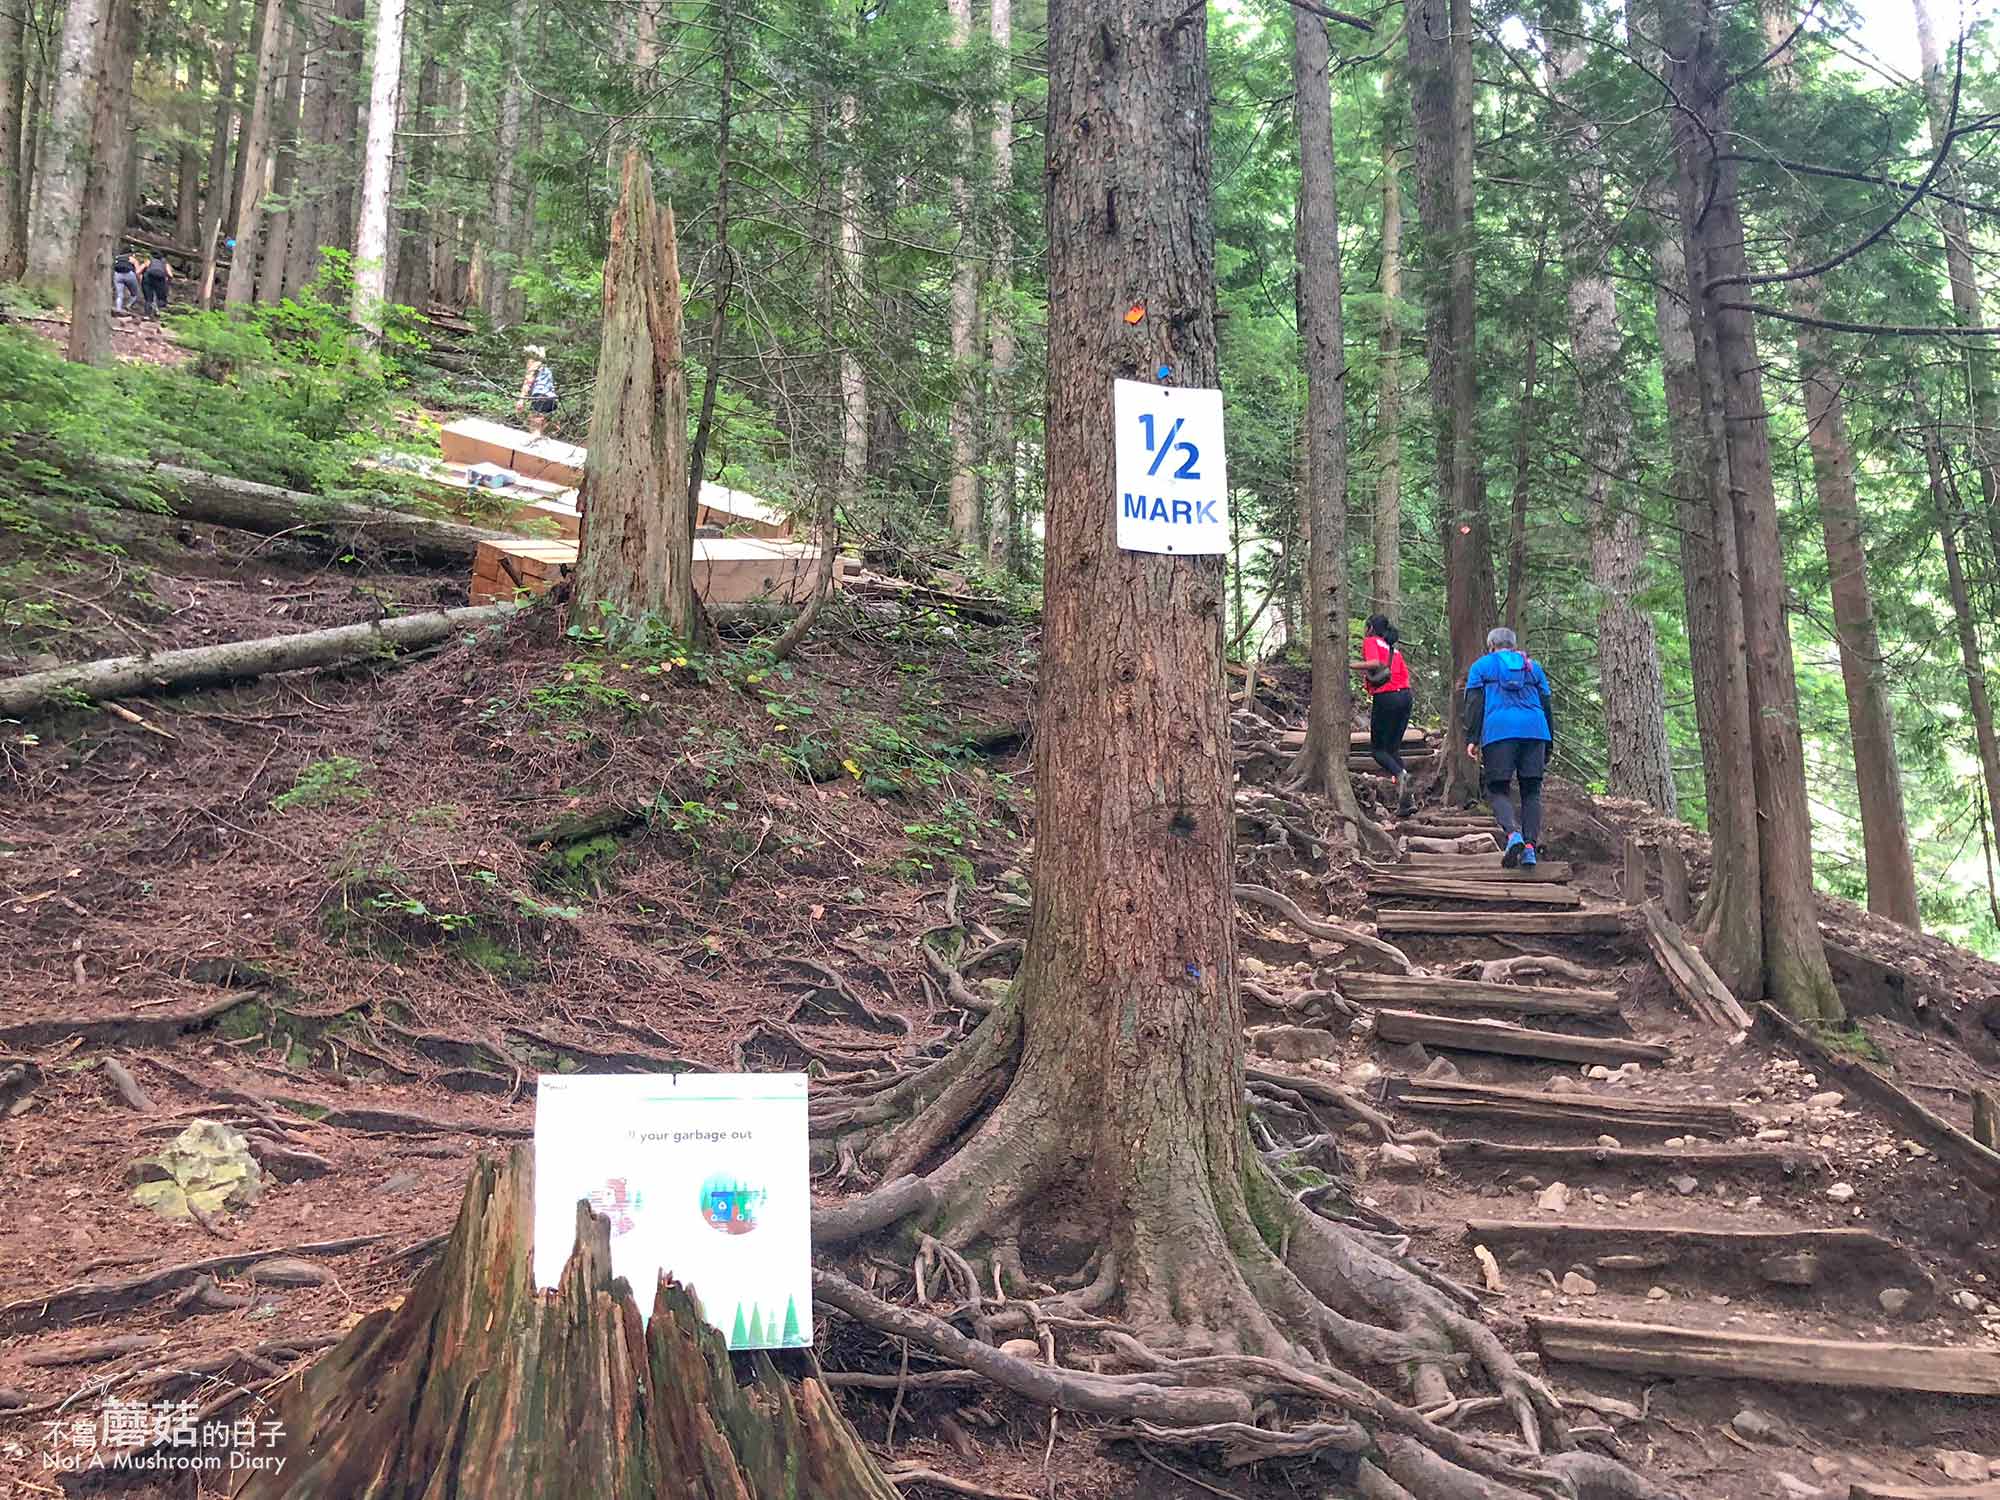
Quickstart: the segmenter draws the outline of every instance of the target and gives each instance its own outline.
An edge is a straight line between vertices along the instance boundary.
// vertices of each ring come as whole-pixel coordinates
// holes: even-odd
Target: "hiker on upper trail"
[[[112,265],[114,281],[114,314],[124,314],[129,304],[136,311],[141,297],[141,289],[136,268],[130,251],[119,253],[114,259]]]
[[[1469,753],[1481,761],[1483,778],[1495,818],[1505,841],[1502,865],[1509,868],[1535,865],[1542,818],[1541,789],[1552,744],[1554,722],[1551,689],[1542,667],[1518,649],[1514,631],[1500,626],[1487,633],[1488,652],[1473,663],[1467,674],[1464,711]],[[1512,782],[1519,780],[1518,814],[1512,798]]]
[[[542,434],[549,418],[556,410],[557,398],[553,372],[546,362],[546,351],[544,347],[531,345],[525,348],[527,363],[520,395],[516,403],[516,412],[529,411],[528,422],[530,431],[538,436]]]
[[[1408,667],[1398,647],[1399,632],[1387,617],[1377,613],[1365,621],[1361,660],[1350,665],[1361,673],[1370,698],[1370,753],[1377,764],[1394,779],[1400,816],[1413,811],[1407,768],[1399,752],[1412,712],[1412,695]]]
[[[164,253],[155,253],[141,266],[141,283],[143,288],[145,313],[156,320],[162,315],[168,303],[169,285],[173,278],[170,266]]]

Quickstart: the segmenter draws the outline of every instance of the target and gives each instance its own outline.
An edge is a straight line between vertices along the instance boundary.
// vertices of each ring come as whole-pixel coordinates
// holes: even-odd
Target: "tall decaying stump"
[[[611,1276],[608,1223],[579,1203],[576,1243],[557,1290],[540,1294],[532,1274],[533,1168],[528,1152],[517,1148],[504,1165],[482,1157],[472,1177],[446,1252],[400,1303],[368,1315],[341,1343],[283,1390],[282,1469],[249,1475],[237,1500],[521,1500],[588,1495],[595,1500],[888,1500],[895,1496],[818,1380],[788,1381],[762,1353],[733,1366],[721,1336],[702,1320],[690,1292],[663,1278],[645,1328],[628,1284]]]

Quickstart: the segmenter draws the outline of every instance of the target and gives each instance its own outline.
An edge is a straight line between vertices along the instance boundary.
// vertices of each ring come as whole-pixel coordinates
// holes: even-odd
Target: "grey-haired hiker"
[[[1502,865],[1509,868],[1535,865],[1542,820],[1541,790],[1552,745],[1554,717],[1550,684],[1541,666],[1518,649],[1514,631],[1500,626],[1487,633],[1488,652],[1473,663],[1467,674],[1464,713],[1469,752],[1481,761],[1483,782],[1504,842]],[[1513,783],[1519,782],[1518,814],[1513,797]]]

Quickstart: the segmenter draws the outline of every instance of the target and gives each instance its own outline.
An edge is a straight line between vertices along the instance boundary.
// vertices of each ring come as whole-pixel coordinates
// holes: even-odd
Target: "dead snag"
[[[686,1289],[663,1279],[644,1331],[629,1286],[611,1276],[608,1223],[579,1204],[575,1249],[554,1293],[537,1292],[532,1272],[533,1172],[530,1154],[517,1148],[505,1164],[483,1157],[474,1169],[448,1248],[401,1302],[365,1317],[325,1359],[283,1387],[282,1470],[254,1474],[237,1500],[414,1500],[445,1493],[509,1500],[562,1492],[631,1500],[743,1500],[890,1500],[894,1493],[818,1380],[788,1381],[763,1354],[741,1361],[747,1384]]]

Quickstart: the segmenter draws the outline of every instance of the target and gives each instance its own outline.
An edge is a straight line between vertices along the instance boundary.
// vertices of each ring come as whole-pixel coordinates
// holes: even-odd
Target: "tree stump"
[[[609,1223],[579,1202],[575,1247],[556,1291],[538,1293],[532,1273],[533,1171],[529,1153],[517,1147],[505,1165],[483,1157],[474,1171],[446,1252],[399,1304],[370,1313],[323,1359],[284,1388],[282,1468],[250,1474],[236,1500],[419,1500],[444,1494],[515,1500],[566,1494],[610,1500],[889,1500],[896,1496],[818,1380],[789,1381],[763,1353],[733,1359],[686,1289],[662,1277],[645,1329],[628,1284],[610,1274]]]

